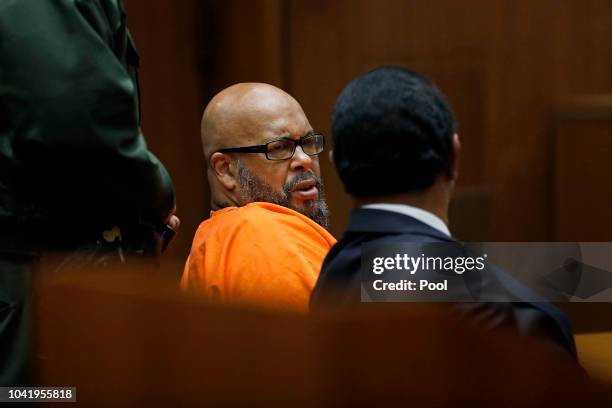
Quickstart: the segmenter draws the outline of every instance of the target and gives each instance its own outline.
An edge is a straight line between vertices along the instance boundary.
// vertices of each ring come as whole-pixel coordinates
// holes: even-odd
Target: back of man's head
[[[333,116],[332,130],[334,149],[333,158],[338,173],[348,193],[361,198],[406,193],[425,189],[432,186],[439,174],[450,171],[453,138],[456,128],[454,116],[443,94],[427,79],[413,71],[399,67],[383,67],[371,71],[353,80],[342,92],[338,98]]]

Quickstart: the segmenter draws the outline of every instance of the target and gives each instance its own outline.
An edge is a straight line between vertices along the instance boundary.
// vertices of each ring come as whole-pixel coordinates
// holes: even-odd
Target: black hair
[[[452,153],[452,137],[456,130],[456,123],[450,107],[443,94],[426,78],[413,71],[400,67],[382,67],[366,73],[349,83],[339,96],[335,106],[332,123],[332,131],[334,150],[334,164],[347,192],[355,197],[367,197],[410,192],[425,189],[433,184],[438,174],[450,171],[450,160]]]

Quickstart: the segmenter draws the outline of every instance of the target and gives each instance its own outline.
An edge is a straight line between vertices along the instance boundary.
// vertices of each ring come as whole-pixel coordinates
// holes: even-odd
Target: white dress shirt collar
[[[372,204],[368,204],[360,207],[366,209],[372,209],[383,210],[403,214],[414,218],[445,234],[450,237],[451,237],[450,231],[444,221],[434,214],[430,212],[420,208],[404,204],[380,203],[376,203]]]

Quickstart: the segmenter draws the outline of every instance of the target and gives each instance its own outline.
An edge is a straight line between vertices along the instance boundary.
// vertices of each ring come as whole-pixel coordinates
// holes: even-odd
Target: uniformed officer
[[[138,57],[125,24],[125,14],[120,0],[3,0],[0,4],[0,386],[27,384],[28,326],[28,292],[34,264],[41,255],[52,250],[74,251],[85,246],[94,260],[99,253],[106,263],[110,254],[116,253],[119,263],[132,253],[155,253],[179,222],[173,214],[174,202],[173,184],[165,168],[148,149],[140,129],[138,86],[136,72]]]

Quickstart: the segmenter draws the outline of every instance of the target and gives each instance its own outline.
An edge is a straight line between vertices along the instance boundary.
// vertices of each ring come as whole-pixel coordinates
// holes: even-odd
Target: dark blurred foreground
[[[36,333],[35,386],[76,386],[79,406],[348,406],[406,404],[435,406],[465,404],[509,406],[576,403],[582,406],[604,406],[612,401],[610,390],[603,382],[593,383],[566,353],[553,352],[539,344],[502,332],[491,333],[456,321],[443,306],[410,304],[369,304],[348,314],[302,317],[216,307],[177,293],[177,280],[161,273],[108,271],[40,275],[35,286]]]

